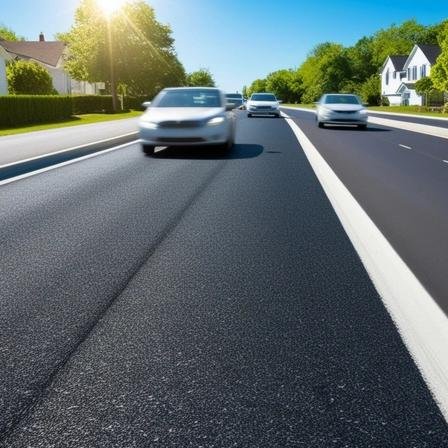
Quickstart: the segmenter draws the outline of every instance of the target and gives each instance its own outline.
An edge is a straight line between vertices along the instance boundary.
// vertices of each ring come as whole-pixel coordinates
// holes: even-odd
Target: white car
[[[274,94],[270,93],[254,93],[247,102],[246,106],[247,112],[247,116],[251,117],[255,115],[272,115],[277,118],[281,116],[280,107],[280,103],[277,99]]]
[[[227,150],[233,146],[235,129],[234,115],[229,111],[235,108],[233,104],[227,104],[224,92],[215,88],[190,88],[168,88],[161,91],[151,103],[143,103],[148,108],[139,121],[139,134],[144,154],[153,155],[156,146],[186,146],[215,145]]]
[[[367,112],[361,101],[356,95],[350,94],[324,94],[316,105],[317,109],[316,114],[316,120],[319,127],[324,127],[325,124],[340,125],[357,125],[359,128],[366,129],[367,125]]]

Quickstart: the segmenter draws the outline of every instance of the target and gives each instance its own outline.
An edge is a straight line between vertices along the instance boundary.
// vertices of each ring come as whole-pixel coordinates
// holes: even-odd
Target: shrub
[[[136,96],[132,97],[126,96],[124,98],[124,109],[127,109],[140,110],[142,111],[146,109],[141,104],[146,101],[151,101],[151,98],[147,96]]]
[[[9,93],[15,95],[52,95],[57,94],[53,86],[51,76],[46,68],[33,61],[20,60],[8,63],[6,70],[7,75],[8,87]]]
[[[381,96],[381,106],[390,106],[390,102],[388,97],[386,96]]]
[[[72,116],[72,102],[70,97],[66,96],[46,96],[14,95],[8,96],[0,96],[0,126],[5,127],[11,127],[30,124],[52,122],[67,119]]]
[[[72,96],[72,111],[74,115],[94,113],[113,113],[112,96],[108,95],[83,95],[79,96]]]
[[[446,103],[445,103],[442,109],[442,113],[447,114],[448,114],[448,102]]]

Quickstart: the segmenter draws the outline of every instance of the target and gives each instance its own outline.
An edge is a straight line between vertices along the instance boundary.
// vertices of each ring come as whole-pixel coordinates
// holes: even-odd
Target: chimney
[[[39,40],[40,42],[44,42],[45,41],[45,37],[43,33],[41,32],[39,36]]]

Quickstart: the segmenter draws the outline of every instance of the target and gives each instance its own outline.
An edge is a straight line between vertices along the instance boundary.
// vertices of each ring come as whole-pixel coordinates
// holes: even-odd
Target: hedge
[[[59,96],[37,95],[11,95],[7,96],[0,96],[0,127],[13,127],[22,125],[52,122],[68,119],[74,115],[94,113],[113,113],[112,104],[112,97],[108,95]],[[146,97],[124,97],[124,109],[144,110],[142,103],[149,99]]]
[[[81,96],[75,96],[71,97],[73,106],[72,107],[73,114],[76,115],[92,113],[113,113],[112,96],[108,95],[83,95]]]
[[[11,127],[23,125],[57,121],[67,119],[72,116],[72,98],[68,96],[27,95],[12,95],[8,96],[0,96],[0,126],[5,127]]]

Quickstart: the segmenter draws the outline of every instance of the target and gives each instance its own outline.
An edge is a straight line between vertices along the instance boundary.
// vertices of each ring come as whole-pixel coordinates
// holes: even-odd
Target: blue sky
[[[279,68],[297,67],[316,44],[326,41],[335,41],[349,46],[365,35],[370,34],[381,28],[413,18],[424,24],[432,24],[448,18],[448,0],[432,0],[428,2],[409,0],[378,0],[374,1],[330,0],[152,0],[147,2],[154,7],[159,20],[171,25],[178,55],[187,70],[192,71],[201,67],[210,68],[218,85],[228,91],[241,90],[242,86]],[[30,40],[36,40],[40,31],[44,32],[49,41],[56,32],[68,30],[72,24],[74,11],[80,0],[0,0],[0,22]]]

